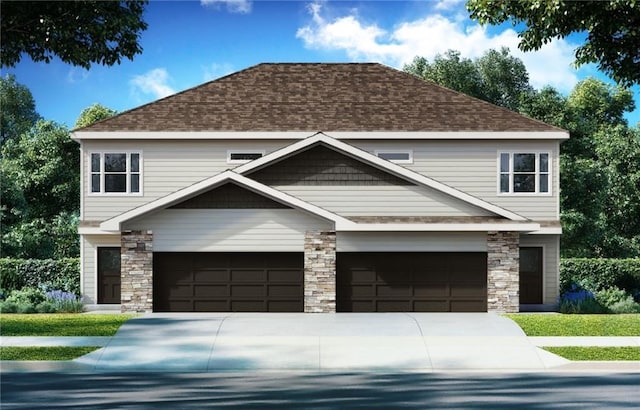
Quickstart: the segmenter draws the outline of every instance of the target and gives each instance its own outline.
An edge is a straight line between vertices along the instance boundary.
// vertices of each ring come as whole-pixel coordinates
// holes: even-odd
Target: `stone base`
[[[151,312],[153,308],[153,248],[152,244],[153,238],[152,232],[150,231],[125,231],[121,233],[121,312],[125,313],[134,312]]]

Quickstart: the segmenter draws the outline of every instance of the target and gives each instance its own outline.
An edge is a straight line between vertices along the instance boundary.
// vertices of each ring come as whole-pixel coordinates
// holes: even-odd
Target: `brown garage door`
[[[483,312],[487,310],[487,253],[425,253],[403,252],[377,253],[356,253],[342,252],[337,255],[337,310],[343,312],[389,312],[393,311],[440,312],[450,311],[457,312]]]
[[[303,253],[153,253],[154,277],[154,311],[193,312],[213,312],[222,311],[245,312],[303,312]]]

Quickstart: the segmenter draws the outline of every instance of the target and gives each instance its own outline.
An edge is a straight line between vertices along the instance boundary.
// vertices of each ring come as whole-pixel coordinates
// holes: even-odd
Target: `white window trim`
[[[408,160],[386,160],[393,163],[402,164],[413,164],[413,150],[403,149],[385,149],[383,150],[375,150],[374,153],[378,158],[385,159],[380,157],[380,154],[408,154]]]
[[[553,169],[552,165],[553,161],[552,153],[549,151],[524,150],[497,151],[497,194],[501,196],[552,196],[553,176]],[[514,163],[513,158],[514,154],[535,154],[535,192],[513,192],[513,182],[514,172],[513,167]],[[540,163],[539,165],[540,154],[544,154],[548,155],[548,170],[546,173],[548,176],[548,192],[539,192],[540,170]],[[509,154],[509,192],[501,192],[501,154]]]
[[[251,160],[232,160],[231,158],[231,154],[260,154],[261,156],[265,156],[266,152],[265,150],[245,149],[234,149],[230,150],[227,150],[227,163],[230,164],[243,164],[253,161]]]
[[[87,171],[87,190],[89,196],[143,196],[143,183],[144,179],[143,170],[144,169],[143,154],[142,150],[100,150],[98,151],[92,151],[88,152]],[[126,192],[104,192],[105,186],[104,154],[126,154],[126,169],[127,167],[126,176]],[[131,186],[130,188],[131,181],[130,177],[131,173],[130,168],[130,158],[131,154],[139,154],[139,192],[130,192]],[[100,192],[92,192],[92,154],[100,154]]]

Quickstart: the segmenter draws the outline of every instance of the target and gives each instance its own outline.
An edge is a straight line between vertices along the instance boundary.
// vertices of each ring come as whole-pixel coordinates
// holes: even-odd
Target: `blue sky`
[[[538,52],[524,53],[517,50],[518,36],[509,23],[496,27],[481,27],[469,19],[462,0],[405,1],[260,1],[240,0],[164,1],[152,0],[143,16],[150,27],[140,36],[143,53],[112,67],[94,66],[89,70],[71,66],[56,60],[49,64],[32,62],[27,56],[14,68],[2,70],[2,75],[12,73],[33,92],[37,110],[43,117],[72,127],[82,109],[97,102],[120,112],[262,62],[379,62],[399,69],[417,54],[430,58],[449,49],[459,50],[464,57],[476,58],[490,48],[509,47],[512,53],[523,60],[529,71],[531,83],[537,88],[549,84],[567,94],[580,79],[592,76],[608,81],[592,64],[576,70],[571,65],[574,49],[581,36],[551,42]],[[640,86],[634,89],[637,109],[627,117],[633,126],[640,121]]]

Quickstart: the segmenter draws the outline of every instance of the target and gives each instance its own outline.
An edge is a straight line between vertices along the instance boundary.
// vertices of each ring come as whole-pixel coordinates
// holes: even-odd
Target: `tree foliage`
[[[510,20],[514,25],[523,23],[526,27],[519,32],[520,41],[519,48],[524,51],[537,50],[553,39],[562,38],[576,32],[586,33],[586,41],[575,50],[575,65],[597,63],[600,70],[606,73],[618,82],[627,86],[640,83],[640,3],[636,0],[584,1],[550,0],[532,0],[522,1],[500,0],[467,0],[467,7],[472,18],[483,24],[497,25]]]
[[[36,122],[40,117],[35,108],[35,102],[31,93],[27,87],[21,84],[17,83],[14,75],[8,75],[4,78],[0,77],[0,143],[4,143],[5,140],[15,138],[29,130]]]
[[[138,35],[148,27],[141,16],[148,1],[98,1],[93,0],[68,2],[50,1],[0,1],[1,25],[1,58],[2,66],[14,66],[24,54],[28,55],[35,61],[49,62],[57,55],[63,62],[83,67],[88,69],[94,63],[110,66],[120,62],[123,57],[130,59],[142,52]]]
[[[561,250],[564,257],[632,257],[640,255],[640,130],[628,126],[623,114],[635,110],[632,91],[622,86],[612,86],[593,78],[588,78],[578,83],[567,97],[549,86],[536,90],[529,85],[526,70],[519,60],[508,55],[507,51],[491,50],[475,61],[461,57],[459,52],[451,51],[437,57],[431,62],[422,57],[416,57],[412,64],[405,66],[405,71],[518,112],[570,131],[570,139],[562,143],[560,159],[560,194],[562,227]]]
[[[510,55],[508,48],[503,47],[500,51],[491,49],[482,56],[475,60],[460,57],[460,52],[453,50],[449,50],[443,55],[437,54],[431,63],[423,57],[415,57],[412,63],[404,66],[403,70],[421,78],[435,82],[446,87],[487,101],[512,110],[516,110],[523,95],[532,92],[533,88],[529,84],[529,77],[526,68],[521,60]]]
[[[96,103],[93,105],[84,109],[80,114],[73,128],[80,128],[88,126],[96,122],[110,117],[117,114],[117,111],[111,109]]]

